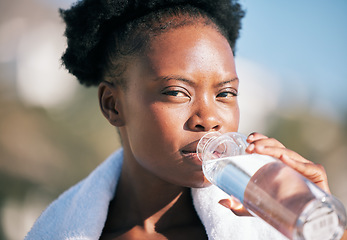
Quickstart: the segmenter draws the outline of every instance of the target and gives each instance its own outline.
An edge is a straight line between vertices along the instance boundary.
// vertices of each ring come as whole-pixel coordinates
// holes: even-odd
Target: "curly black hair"
[[[212,25],[226,37],[231,47],[235,52],[235,44],[238,37],[244,12],[239,4],[233,0],[153,0],[149,1],[141,0],[80,0],[69,9],[65,10],[60,9],[60,13],[66,24],[65,36],[67,37],[68,47],[62,57],[63,64],[81,83],[87,86],[97,85],[108,76],[121,86],[127,85],[121,75],[126,68],[126,63],[134,56],[144,51],[150,38],[169,29],[202,21],[207,25]]]

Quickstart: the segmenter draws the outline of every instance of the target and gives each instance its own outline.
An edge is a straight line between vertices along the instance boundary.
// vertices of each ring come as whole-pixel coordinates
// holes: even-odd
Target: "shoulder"
[[[102,230],[107,215],[107,211],[109,203],[113,197],[120,173],[122,164],[122,150],[114,153],[100,165],[86,178],[62,194],[59,198],[52,202],[37,220],[25,239],[49,239],[54,235],[59,239],[72,239],[78,237],[87,237],[98,238]]]

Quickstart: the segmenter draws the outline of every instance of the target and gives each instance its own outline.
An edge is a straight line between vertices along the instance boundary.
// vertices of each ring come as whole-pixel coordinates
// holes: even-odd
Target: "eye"
[[[186,97],[188,96],[184,93],[180,91],[167,91],[162,93],[165,95],[166,95],[178,97]]]
[[[224,90],[219,93],[218,93],[216,97],[219,98],[228,98],[237,97],[238,95],[238,94],[237,90],[233,89],[228,89]]]
[[[182,87],[178,87],[174,86],[176,87],[168,87],[162,90],[161,94],[163,95],[165,100],[163,101],[176,102],[184,102],[189,101],[190,97],[190,95],[188,91],[184,88]]]

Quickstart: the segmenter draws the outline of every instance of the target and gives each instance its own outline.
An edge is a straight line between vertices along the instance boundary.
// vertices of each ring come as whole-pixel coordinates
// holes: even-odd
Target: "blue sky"
[[[282,102],[290,101],[290,97],[294,95],[298,86],[306,89],[312,101],[328,102],[340,110],[347,111],[347,0],[301,0],[283,1],[277,0],[239,0],[246,11],[246,16],[243,21],[243,28],[237,46],[237,57],[244,58],[257,63],[278,75],[283,89],[282,96]],[[70,0],[50,0],[58,7],[67,7],[74,1]]]
[[[290,89],[291,81],[300,81],[308,90],[312,98],[329,101],[338,107],[347,110],[347,1],[341,0],[324,1],[320,0],[287,1],[269,0],[243,0],[242,3],[247,12],[243,23],[243,27],[237,48],[237,56],[246,58],[259,63],[280,75],[282,84]]]

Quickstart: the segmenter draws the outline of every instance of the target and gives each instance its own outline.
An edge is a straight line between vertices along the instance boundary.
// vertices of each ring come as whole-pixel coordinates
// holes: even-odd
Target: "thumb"
[[[240,216],[251,216],[251,215],[248,211],[239,200],[232,196],[228,199],[223,199],[219,201],[219,205],[220,204],[225,207],[231,210],[235,215]]]

